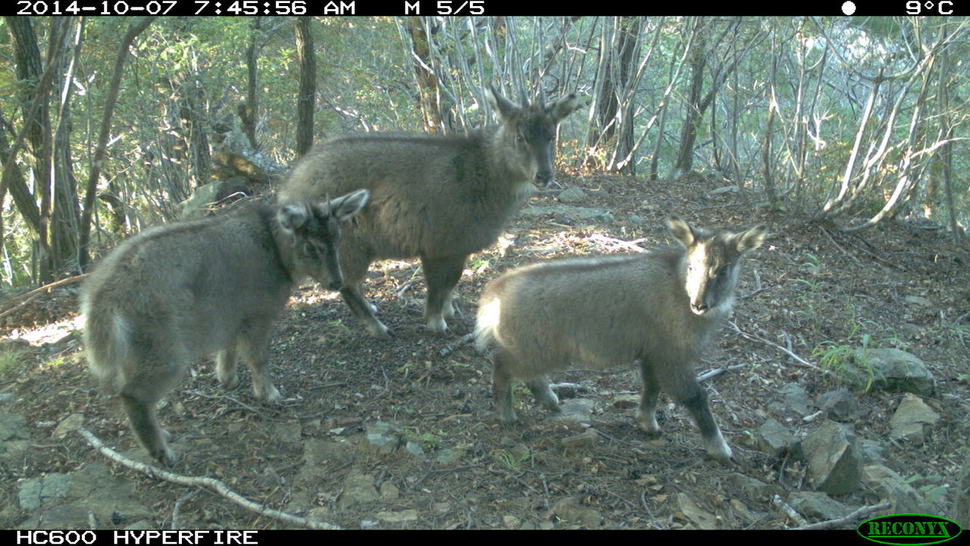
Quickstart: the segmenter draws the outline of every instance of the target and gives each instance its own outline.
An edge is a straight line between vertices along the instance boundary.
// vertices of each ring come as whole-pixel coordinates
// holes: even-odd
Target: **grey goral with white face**
[[[634,254],[575,258],[534,264],[514,269],[489,282],[481,297],[477,314],[476,343],[481,350],[493,348],[493,394],[499,419],[510,424],[517,419],[512,406],[512,379],[523,380],[543,407],[558,412],[558,399],[549,387],[547,374],[575,363],[584,367],[607,368],[639,363],[644,387],[636,419],[644,432],[659,433],[656,412],[659,393],[663,390],[690,411],[705,441],[708,454],[724,462],[733,456],[709,409],[706,391],[698,385],[693,367],[710,344],[732,308],[740,258],[761,245],[766,232],[762,225],[738,234],[727,230],[709,231],[693,227],[678,218],[669,219],[670,230],[682,246]]]
[[[746,253],[760,246],[764,237],[764,228],[760,226],[738,234],[726,231],[712,232],[708,230],[691,226],[679,218],[673,217],[668,222],[669,227],[674,236],[685,248],[683,272],[685,289],[689,299],[691,310],[696,314],[725,312],[732,306],[738,275],[740,259]]]
[[[425,316],[429,330],[443,334],[453,313],[453,291],[461,275],[468,255],[493,245],[514,213],[530,194],[534,184],[544,185],[552,181],[556,129],[561,120],[579,107],[574,94],[552,102],[538,101],[515,104],[490,88],[488,96],[501,122],[461,135],[437,135],[394,133],[370,133],[339,135],[315,145],[296,165],[280,193],[281,202],[312,199],[362,188],[371,190],[371,204],[346,231],[340,253],[345,282],[340,292],[347,304],[374,337],[390,337],[389,329],[375,317],[375,307],[363,298],[362,282],[371,263],[379,259],[419,257],[428,289]]]
[[[329,201],[297,202],[281,206],[253,205],[211,218],[156,227],[129,238],[104,258],[82,285],[81,310],[85,320],[84,340],[90,368],[105,389],[120,396],[134,433],[153,458],[167,465],[176,461],[167,441],[168,435],[157,422],[155,404],[176,385],[196,359],[216,352],[216,374],[223,387],[232,388],[237,384],[236,364],[239,357],[250,366],[255,397],[270,402],[281,399],[268,368],[268,346],[273,322],[286,303],[294,283],[309,275],[328,288],[338,288],[342,283],[337,246],[340,226],[358,214],[370,196],[365,189]]]

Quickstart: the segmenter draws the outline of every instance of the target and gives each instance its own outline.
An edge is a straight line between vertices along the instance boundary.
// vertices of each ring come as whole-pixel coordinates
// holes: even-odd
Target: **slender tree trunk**
[[[31,18],[9,16],[6,21],[13,41],[16,61],[17,76],[22,84],[20,96],[25,122],[24,128],[31,155],[35,158],[32,168],[36,182],[37,194],[32,198],[40,201],[36,245],[34,253],[34,278],[40,282],[49,282],[52,278],[54,267],[52,263],[54,257],[51,251],[49,237],[51,205],[51,173],[52,143],[50,131],[49,95],[52,75],[50,69],[54,64],[54,58],[49,54],[55,52],[60,43],[56,29],[64,23],[64,19],[56,18],[51,20],[51,34],[48,61],[48,70],[44,70]],[[16,153],[17,143],[10,153]]]
[[[300,66],[300,87],[297,99],[298,120],[296,150],[296,154],[298,158],[306,154],[312,145],[314,133],[314,115],[316,91],[316,72],[315,55],[310,27],[311,18],[300,17],[296,22],[296,36],[297,56]]]
[[[439,132],[446,127],[442,113],[440,94],[437,77],[431,68],[433,63],[430,51],[430,43],[428,33],[420,17],[415,16],[406,18],[406,28],[411,39],[412,49],[412,59],[418,90],[418,105],[422,114],[423,128],[428,132]]]
[[[130,47],[136,37],[150,25],[155,17],[146,17],[130,25],[115,59],[111,81],[108,91],[91,169],[86,185],[84,204],[82,212],[79,239],[79,264],[82,270],[86,269],[89,262],[88,246],[90,239],[90,230],[97,192],[97,183],[103,169],[106,155],[108,138],[110,134],[112,113],[116,105],[125,62],[128,56]]]
[[[247,102],[241,106],[239,113],[243,126],[243,130],[254,152],[259,148],[256,136],[256,126],[259,112],[258,105],[258,47],[257,43],[260,35],[262,18],[257,16],[252,19],[250,41],[247,51]]]
[[[60,72],[64,74],[58,101],[58,124],[54,135],[52,176],[54,184],[51,229],[51,246],[54,257],[54,265],[59,269],[70,265],[75,273],[78,273],[78,241],[80,218],[80,208],[77,190],[77,181],[74,174],[70,143],[71,131],[71,108],[74,89],[74,71],[80,58],[84,19],[76,18],[73,22],[74,36],[69,49],[65,49],[62,62],[63,68]]]
[[[691,68],[691,79],[685,111],[685,118],[681,129],[680,144],[674,167],[674,178],[678,177],[688,173],[692,168],[693,163],[694,143],[696,139],[697,127],[701,120],[702,115],[701,98],[703,87],[703,76],[707,61],[706,42],[704,31],[701,31],[698,35],[692,52],[690,64]]]

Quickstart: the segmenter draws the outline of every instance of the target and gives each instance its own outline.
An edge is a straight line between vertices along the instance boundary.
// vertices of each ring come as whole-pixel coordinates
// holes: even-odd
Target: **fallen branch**
[[[783,500],[780,495],[775,494],[772,500],[772,503],[788,516],[792,520],[801,525],[806,525],[807,523],[801,515]]]
[[[5,316],[26,305],[44,291],[49,291],[54,288],[61,286],[78,282],[87,277],[87,273],[70,277],[53,282],[30,291],[13,297],[6,301],[3,305],[8,305],[21,299],[26,298],[26,300],[0,313],[0,318]]]
[[[844,525],[853,523],[856,521],[866,518],[871,514],[880,511],[890,509],[890,502],[878,505],[862,507],[842,518],[835,519],[816,523],[803,525],[794,529],[796,530],[816,530],[838,528]]]
[[[461,346],[471,341],[474,337],[474,333],[469,333],[464,335],[457,340],[449,344],[443,348],[438,352],[439,356],[443,357],[448,355],[453,352]]]
[[[314,529],[339,530],[340,528],[328,523],[292,515],[273,509],[246,499],[233,491],[221,481],[208,477],[186,476],[163,470],[155,466],[131,460],[104,445],[95,435],[83,428],[79,428],[78,432],[86,439],[89,444],[108,458],[122,465],[155,478],[186,486],[199,487],[204,487],[216,492],[236,504],[246,509],[261,515],[268,516],[292,524]]]
[[[696,377],[698,382],[702,382],[706,380],[721,374],[725,372],[741,368],[746,366],[749,364],[735,364],[737,365],[732,365],[714,369],[701,374]]]
[[[594,234],[589,237],[589,239],[597,243],[598,246],[609,250],[611,246],[613,247],[617,247],[642,253],[647,251],[642,247],[638,243],[646,241],[646,238],[641,238],[630,241],[626,241],[598,234]]]
[[[831,372],[822,368],[803,359],[790,350],[778,344],[759,336],[742,331],[735,322],[729,320],[729,323],[739,335],[748,339],[759,341],[775,348],[787,354],[800,364],[814,370],[824,374],[831,374]]]

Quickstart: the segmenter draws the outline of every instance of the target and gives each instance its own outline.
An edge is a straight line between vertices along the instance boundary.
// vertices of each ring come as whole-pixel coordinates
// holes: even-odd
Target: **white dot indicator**
[[[850,1],[847,1],[842,4],[841,8],[843,13],[848,16],[854,14],[856,10],[856,6],[854,2]]]

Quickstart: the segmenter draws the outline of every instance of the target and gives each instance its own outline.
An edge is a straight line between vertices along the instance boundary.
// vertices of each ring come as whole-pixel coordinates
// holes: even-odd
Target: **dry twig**
[[[155,466],[131,460],[104,445],[95,435],[82,427],[77,430],[87,441],[93,447],[110,459],[122,465],[155,478],[186,486],[203,487],[216,492],[238,505],[246,509],[261,515],[268,516],[290,524],[316,529],[336,530],[341,528],[328,523],[292,515],[279,511],[249,500],[234,492],[222,482],[213,478],[207,477],[186,476],[163,470]]]
[[[873,513],[880,511],[889,509],[891,505],[887,502],[879,505],[865,506],[841,518],[803,525],[795,529],[798,530],[811,530],[832,529],[839,528],[847,524],[851,524],[857,521],[867,517]]]

